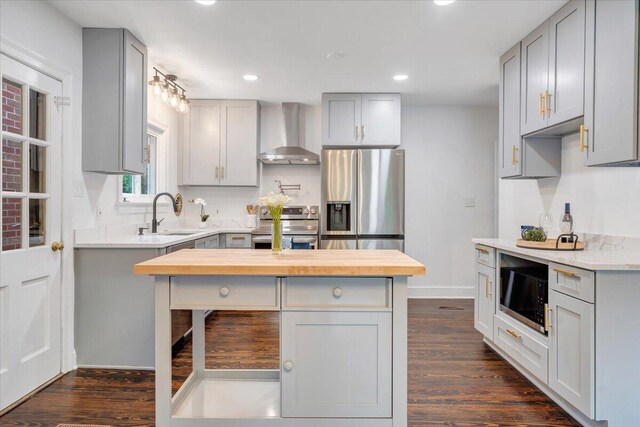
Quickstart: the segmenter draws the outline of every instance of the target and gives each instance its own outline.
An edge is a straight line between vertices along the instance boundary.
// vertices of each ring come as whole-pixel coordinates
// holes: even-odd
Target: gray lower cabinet
[[[145,169],[145,152],[147,129],[147,48],[127,30],[120,28],[83,28],[83,99],[82,103],[83,155],[83,170],[109,174],[142,174]]]
[[[282,417],[335,418],[392,418],[392,312],[322,312],[288,311],[282,313],[281,353],[282,373],[281,381],[282,395]]]
[[[216,249],[220,248],[220,235],[210,236],[205,238],[199,239],[195,241],[195,249]]]
[[[640,6],[638,1],[620,1],[594,0],[588,2],[587,15],[587,83],[585,89],[585,114],[584,127],[581,131],[581,151],[586,152],[586,162],[587,166],[625,164],[640,165],[638,146],[638,109],[639,69],[638,58],[639,10]]]
[[[474,303],[474,328],[493,341],[493,333],[494,325],[493,323],[495,311],[495,293],[496,289],[495,282],[496,273],[494,268],[489,267],[476,261],[476,283]]]
[[[549,387],[590,418],[595,418],[595,343],[594,304],[564,294],[550,289],[549,294],[549,305],[551,313],[551,326],[548,333],[549,343],[549,370],[548,383]]]
[[[550,18],[525,38],[522,43],[521,135],[527,135],[580,117],[584,114],[585,50],[585,0],[571,0]],[[559,133],[576,130],[577,126],[563,129]]]

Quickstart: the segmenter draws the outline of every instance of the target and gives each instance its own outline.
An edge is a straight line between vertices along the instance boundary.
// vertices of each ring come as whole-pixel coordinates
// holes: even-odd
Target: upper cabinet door
[[[258,128],[259,124],[259,109],[258,102],[254,100],[242,100],[238,101],[221,101],[220,159],[219,184],[225,186],[257,186],[259,165],[257,159],[259,152]]]
[[[322,94],[322,144],[332,146],[345,146],[361,145],[360,127],[362,117],[361,113],[362,103],[362,96],[359,94]]]
[[[215,185],[219,184],[220,166],[220,109],[221,102],[217,100],[192,100],[188,113],[182,115],[182,185]]]
[[[501,57],[500,64],[499,109],[500,177],[511,177],[521,175],[522,168],[520,159],[522,147],[520,128],[520,90],[521,59],[520,42]]]
[[[521,79],[522,84],[521,91],[521,134],[525,135],[547,127],[547,119],[545,101],[545,95],[548,91],[549,49],[549,22],[547,21],[531,33],[522,42],[522,49],[521,56],[522,60]]]
[[[147,122],[147,51],[144,45],[125,29],[119,28],[83,28],[83,85],[82,112],[83,170],[108,174],[139,174],[145,172],[144,149],[146,144]]]
[[[587,154],[587,165],[592,166],[634,161],[638,159],[638,28],[639,1],[617,1],[597,0],[593,9],[589,7],[587,23],[589,38],[595,41],[593,50],[588,49],[587,54],[589,61],[587,68],[586,101],[584,143]]]
[[[585,0],[572,0],[551,17],[549,21],[549,94],[546,100],[547,113],[549,126],[567,121],[583,115],[584,108],[584,79],[585,57]]]
[[[401,94],[362,94],[362,125],[360,129],[360,140],[363,145],[399,146],[401,143]]]
[[[146,168],[144,157],[144,148],[146,144],[147,132],[147,64],[146,58],[147,52],[146,47],[128,32],[124,30],[124,62],[123,66],[124,72],[124,86],[123,139],[123,170],[134,173],[144,173]]]

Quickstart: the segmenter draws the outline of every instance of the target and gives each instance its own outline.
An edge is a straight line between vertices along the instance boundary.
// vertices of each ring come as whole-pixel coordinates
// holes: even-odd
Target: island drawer
[[[594,303],[595,287],[595,275],[593,271],[586,270],[559,264],[549,263],[549,288],[556,291],[576,298],[590,303]]]
[[[487,266],[491,268],[495,268],[495,249],[493,248],[481,245],[475,245],[475,256],[476,262]]]
[[[526,326],[521,326],[515,322],[509,321],[498,315],[494,315],[494,343],[523,367],[540,380],[546,384],[548,383],[548,346],[543,343],[534,337],[534,332],[530,332]]]
[[[279,310],[279,290],[277,279],[273,277],[236,276],[223,277],[217,276],[178,276],[171,278],[171,309],[207,309],[230,310]]]
[[[282,292],[282,308],[322,308],[373,309],[371,310],[392,308],[392,278],[345,278],[335,277],[331,278],[317,277],[290,277],[283,279]]]

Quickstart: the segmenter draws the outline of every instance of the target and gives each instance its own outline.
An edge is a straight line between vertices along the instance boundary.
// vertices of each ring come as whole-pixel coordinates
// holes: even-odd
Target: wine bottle
[[[572,216],[570,212],[570,203],[565,203],[565,211],[561,218],[560,223],[560,229],[563,234],[571,234],[573,231],[573,220]]]

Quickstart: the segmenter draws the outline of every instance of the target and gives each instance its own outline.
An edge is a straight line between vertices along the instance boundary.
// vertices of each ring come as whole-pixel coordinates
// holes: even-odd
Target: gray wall
[[[427,266],[427,276],[409,278],[410,296],[472,297],[473,293],[474,277],[474,256],[471,241],[472,237],[491,237],[495,235],[495,148],[498,137],[498,113],[495,107],[405,107],[402,116],[403,148],[407,150],[406,179],[406,253]],[[467,198],[475,198],[475,207],[464,207]]]

